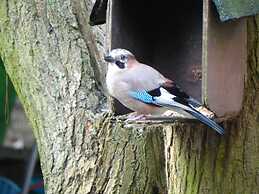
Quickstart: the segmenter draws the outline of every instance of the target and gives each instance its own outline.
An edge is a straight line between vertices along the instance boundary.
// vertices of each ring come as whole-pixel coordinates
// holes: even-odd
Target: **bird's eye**
[[[121,59],[123,62],[126,58],[126,56],[124,55],[123,56],[122,54]]]

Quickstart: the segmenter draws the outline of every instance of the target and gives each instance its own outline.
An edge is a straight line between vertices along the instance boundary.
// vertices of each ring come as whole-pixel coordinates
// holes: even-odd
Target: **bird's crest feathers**
[[[133,54],[129,51],[125,49],[123,49],[117,48],[119,49],[114,49],[111,51],[104,57],[105,61],[111,64],[115,64],[118,68],[118,70],[121,69],[121,70],[129,68],[131,65],[129,64],[132,59],[135,61],[135,58]]]

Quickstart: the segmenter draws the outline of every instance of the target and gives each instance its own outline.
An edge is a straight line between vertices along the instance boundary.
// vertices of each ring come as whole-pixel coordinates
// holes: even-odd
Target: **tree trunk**
[[[48,194],[66,193],[70,194],[77,193],[121,193],[125,194],[148,193],[154,194],[165,193],[165,179],[162,128],[158,130],[141,125],[135,126],[126,126],[111,115],[102,114],[103,109],[107,109],[107,99],[101,90],[104,77],[105,64],[101,61],[104,51],[105,32],[103,27],[95,27],[91,28],[88,24],[88,15],[92,5],[92,1],[62,0],[44,1],[40,0],[30,1],[1,0],[0,5],[0,52],[7,71],[13,83],[30,121],[33,127],[39,150],[46,190]]]
[[[108,101],[104,94],[103,85],[105,66],[102,61],[102,56],[104,52],[105,32],[104,27],[89,27],[88,22],[89,11],[92,7],[92,0],[48,0],[27,0],[23,1],[3,0],[0,3],[0,53],[10,77],[32,125],[39,149],[46,190],[48,194],[67,193],[71,194],[76,193],[90,194],[99,193],[143,194],[190,193],[240,193],[244,194],[259,193],[259,136],[257,132],[259,120],[259,67],[258,63],[259,17],[249,19],[248,47],[249,51],[248,69],[244,107],[239,117],[225,123],[227,134],[221,137],[211,130],[198,123],[192,123],[156,124],[152,125],[136,124],[127,125],[119,118],[107,113],[102,113],[107,107]]]
[[[243,105],[243,109],[238,117],[223,123],[227,133],[221,137],[217,135],[213,132],[197,125],[185,125],[165,127],[166,138],[165,142],[166,158],[167,173],[169,193],[181,194],[185,193],[218,194],[259,194],[259,62],[259,17],[251,17],[248,21],[248,57],[247,72]]]

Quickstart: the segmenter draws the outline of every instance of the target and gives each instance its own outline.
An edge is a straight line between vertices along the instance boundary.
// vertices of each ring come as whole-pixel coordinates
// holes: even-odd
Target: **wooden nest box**
[[[109,49],[118,48],[124,48],[129,50],[134,53],[137,59],[142,62],[150,65],[157,69],[166,76],[176,81],[187,93],[208,106],[219,117],[226,118],[238,114],[241,109],[244,89],[244,83],[246,68],[246,24],[245,20],[240,20],[225,22],[220,22],[215,8],[210,0],[195,0],[193,1],[185,0],[173,2],[168,0],[162,3],[155,0],[114,0],[110,1],[108,15],[108,45]],[[116,103],[116,109],[119,114],[126,112],[120,104]]]

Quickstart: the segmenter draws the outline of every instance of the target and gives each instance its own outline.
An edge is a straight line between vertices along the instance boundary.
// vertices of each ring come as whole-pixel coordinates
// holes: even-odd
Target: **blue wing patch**
[[[148,92],[144,91],[137,91],[135,92],[130,92],[129,95],[134,98],[140,101],[150,104],[154,104],[154,100],[153,98]]]

